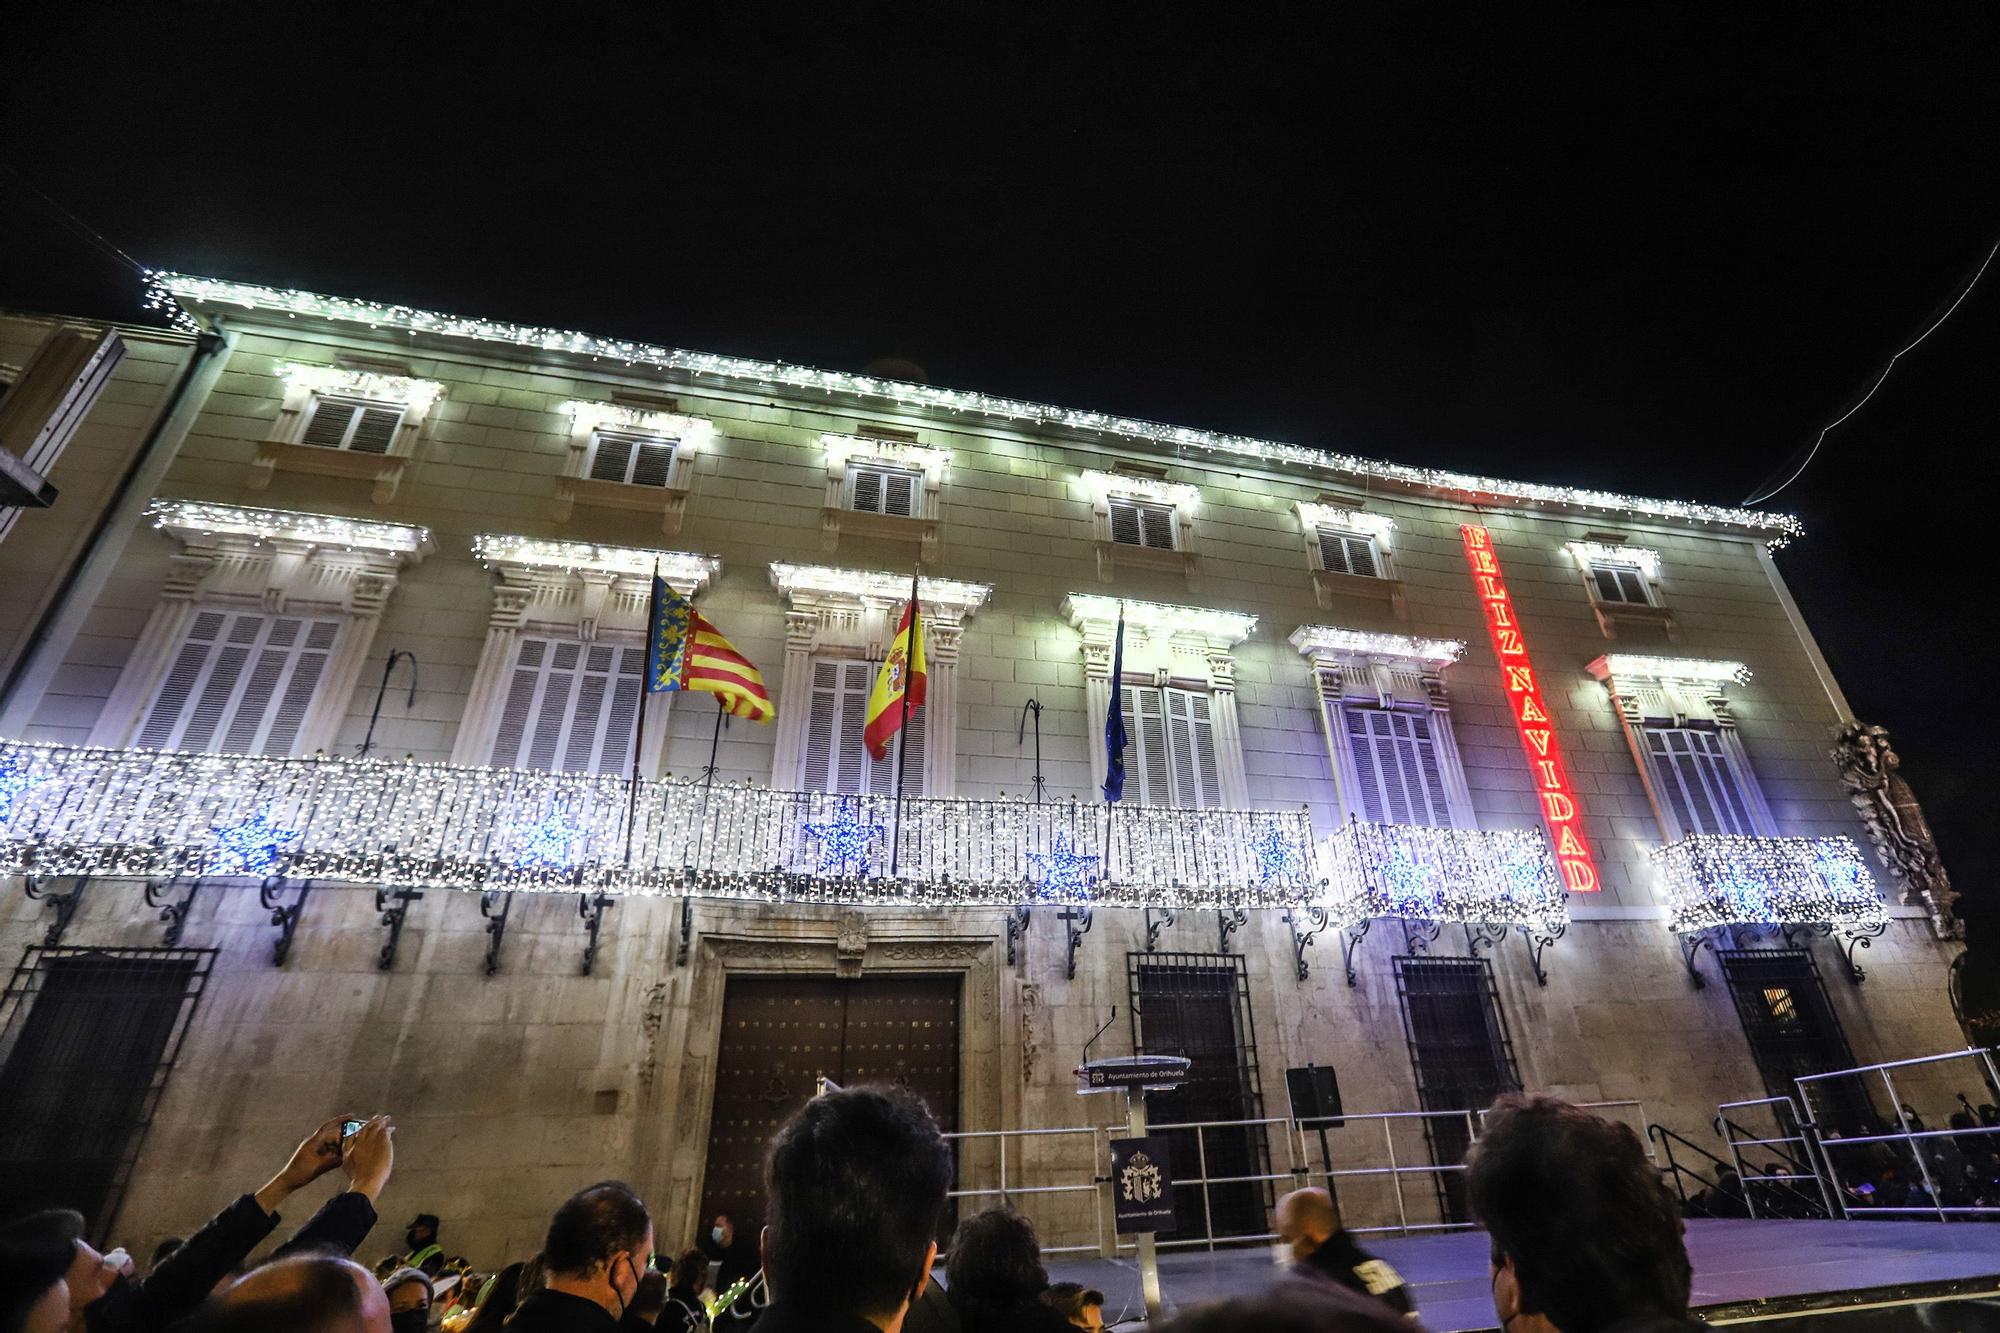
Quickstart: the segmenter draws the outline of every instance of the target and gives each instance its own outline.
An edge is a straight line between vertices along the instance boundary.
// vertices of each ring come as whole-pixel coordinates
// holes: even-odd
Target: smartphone
[[[366,1125],[366,1120],[351,1119],[342,1122],[340,1133],[340,1147],[343,1157],[347,1142]]]

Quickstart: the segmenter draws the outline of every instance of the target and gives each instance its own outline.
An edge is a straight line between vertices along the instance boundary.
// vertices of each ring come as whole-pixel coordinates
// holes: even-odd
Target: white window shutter
[[[839,694],[840,662],[822,660],[814,662],[811,704],[807,721],[801,789],[812,791],[837,790],[833,758],[837,751],[840,705]]]
[[[290,754],[339,633],[338,620],[209,609],[198,612],[138,733],[137,744],[148,747],[232,753]]]
[[[853,481],[853,507],[857,512],[876,513],[883,512],[883,471],[874,468],[862,467],[855,470]]]
[[[529,636],[520,640],[490,759],[494,766],[554,771],[619,774],[628,771],[642,688],[644,646],[591,643]]]
[[[1172,805],[1193,808],[1213,807],[1221,803],[1211,715],[1211,700],[1205,692],[1169,688],[1164,691],[1173,790]]]
[[[1171,805],[1175,803],[1172,770],[1162,692],[1157,686],[1121,685],[1120,702],[1124,714],[1128,743],[1125,756],[1128,795],[1136,796],[1140,804]]]
[[[1437,734],[1431,718],[1426,713],[1349,703],[1341,706],[1342,726],[1359,784],[1359,814],[1371,822],[1447,826],[1452,822],[1444,775],[1444,762],[1437,749]]]
[[[169,748],[178,730],[179,723],[215,649],[228,616],[220,611],[205,610],[197,613],[166,677],[138,732],[136,745],[146,748]]]
[[[1742,786],[1716,732],[1697,729],[1649,726],[1644,729],[1656,787],[1682,834],[1713,833],[1754,834]]]
[[[592,772],[601,736],[600,728],[611,681],[610,671],[615,650],[612,644],[594,643],[585,652],[585,668],[577,678],[561,768],[569,772]]]
[[[629,770],[633,762],[631,747],[636,735],[637,713],[643,702],[643,676],[646,651],[644,645],[629,645],[618,648],[616,671],[611,687],[602,740],[595,771],[602,773],[623,773]]]
[[[532,718],[541,681],[541,670],[551,645],[547,639],[523,637],[519,642],[507,696],[502,709],[489,764],[494,767],[520,767],[522,743]]]
[[[293,656],[291,672],[272,717],[261,751],[269,755],[290,755],[330,658],[339,627],[334,621],[318,620],[308,625],[302,649]]]
[[[850,794],[886,790],[888,765],[876,765],[866,752],[864,735],[871,678],[871,664],[864,661],[846,661],[839,664],[839,704],[835,759],[836,767],[835,791]]]
[[[643,441],[637,446],[631,472],[631,484],[662,489],[669,484],[674,454],[674,446],[666,441]]]

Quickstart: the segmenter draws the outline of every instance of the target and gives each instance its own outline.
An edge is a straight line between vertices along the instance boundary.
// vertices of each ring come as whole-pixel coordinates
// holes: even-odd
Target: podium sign
[[[1116,1232],[1121,1235],[1174,1229],[1176,1223],[1168,1137],[1158,1135],[1110,1140],[1112,1194]]]
[[[1185,1081],[1191,1062],[1187,1057],[1169,1056],[1135,1056],[1101,1060],[1087,1063],[1077,1069],[1079,1094],[1119,1092],[1169,1091],[1178,1087]]]

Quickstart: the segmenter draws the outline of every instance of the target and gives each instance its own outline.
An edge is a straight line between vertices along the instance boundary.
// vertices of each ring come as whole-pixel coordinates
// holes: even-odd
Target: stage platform
[[[1991,1277],[2000,1289],[2000,1225],[1883,1221],[1867,1222],[1691,1220],[1687,1225],[1695,1308],[1714,1308],[1719,1320],[1732,1323],[1759,1313],[1745,1310],[1746,1303],[1875,1288],[1907,1288]],[[1362,1236],[1363,1245],[1395,1266],[1414,1289],[1423,1320],[1434,1333],[1493,1328],[1487,1240],[1483,1232],[1451,1232],[1404,1238],[1391,1235]],[[1221,1296],[1254,1293],[1269,1285],[1275,1269],[1267,1246],[1214,1252],[1168,1250],[1160,1259],[1162,1289],[1170,1309]],[[1136,1261],[1057,1256],[1048,1263],[1052,1279],[1084,1282],[1107,1293],[1106,1321],[1143,1318]]]

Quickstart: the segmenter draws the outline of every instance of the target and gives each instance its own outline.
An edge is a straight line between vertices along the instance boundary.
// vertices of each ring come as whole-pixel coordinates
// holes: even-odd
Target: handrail
[[[1894,1109],[1897,1132],[1843,1136],[1818,1132],[1809,1113],[1802,1123],[1817,1141],[1829,1185],[1845,1216],[1932,1213],[1943,1223],[1955,1216],[1988,1216],[2000,1214],[2000,1208],[1969,1202],[1954,1202],[1960,1182],[1947,1177],[1941,1182],[1933,1168],[1945,1168],[1942,1146],[1929,1141],[1962,1137],[1973,1138],[1995,1132],[1991,1125],[1933,1131],[1914,1128],[1906,1103],[1898,1092],[1891,1071],[1955,1060],[1975,1060],[1988,1087],[2000,1087],[2000,1073],[1988,1048],[1970,1046],[1956,1051],[1804,1075],[1793,1080],[1804,1108],[1811,1113],[1813,1087],[1832,1079],[1847,1077],[1859,1078],[1865,1098],[1868,1075],[1880,1076],[1890,1106]],[[1859,1202],[1849,1202],[1850,1189],[1841,1182],[1832,1149],[1894,1142],[1915,1166],[1928,1206],[1918,1207],[1903,1203],[1883,1204],[1865,1202],[1874,1194],[1867,1182],[1858,1183],[1852,1192]]]

